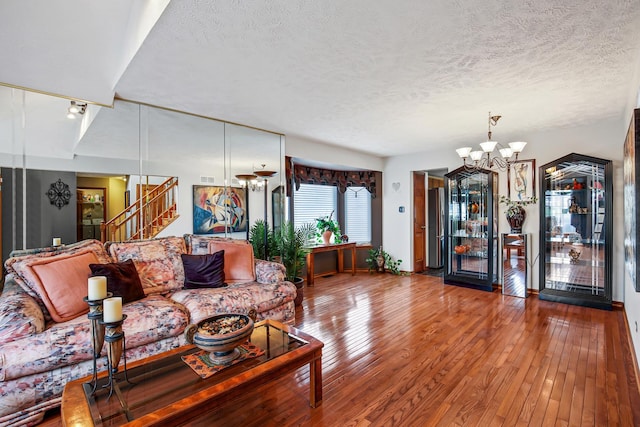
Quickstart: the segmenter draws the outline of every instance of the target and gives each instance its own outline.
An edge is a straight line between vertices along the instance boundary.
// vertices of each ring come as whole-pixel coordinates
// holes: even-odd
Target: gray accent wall
[[[76,186],[76,172],[49,171],[28,169],[26,175],[26,215],[23,215],[23,169],[1,168],[2,178],[2,257],[3,261],[7,259],[11,251],[15,249],[26,249],[50,246],[54,237],[60,237],[63,244],[76,241],[77,211]],[[48,188],[59,179],[69,186],[72,195],[69,203],[60,209],[51,203],[47,195]],[[23,244],[23,217],[26,218],[26,245]]]

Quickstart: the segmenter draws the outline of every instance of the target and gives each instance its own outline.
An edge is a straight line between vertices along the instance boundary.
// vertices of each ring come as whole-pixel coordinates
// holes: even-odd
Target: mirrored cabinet
[[[498,249],[497,234],[497,196],[498,182],[496,173],[488,170],[468,170],[463,167],[445,175],[445,196],[447,207],[445,211],[445,267],[444,282],[448,284],[456,284],[489,291],[493,291],[493,284],[497,282],[497,253]]]
[[[600,308],[611,309],[612,299],[611,266],[612,224],[612,161],[578,154],[570,154],[540,167],[539,175],[541,192],[540,215],[540,292],[540,299]]]

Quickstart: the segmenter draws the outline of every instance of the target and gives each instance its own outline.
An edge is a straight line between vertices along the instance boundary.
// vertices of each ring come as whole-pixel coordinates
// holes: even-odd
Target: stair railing
[[[170,177],[161,184],[148,192],[109,221],[101,225],[101,242],[114,241],[119,242],[153,237],[177,218],[178,177]]]

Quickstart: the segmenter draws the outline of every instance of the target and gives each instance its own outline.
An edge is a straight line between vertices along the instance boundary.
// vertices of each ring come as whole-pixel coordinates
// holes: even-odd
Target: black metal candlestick
[[[88,317],[90,321],[91,337],[92,341],[93,359],[93,370],[91,383],[92,385],[92,390],[91,394],[94,394],[97,387],[97,361],[100,356],[104,342],[105,334],[105,327],[102,322],[103,318],[103,299],[91,300],[90,301],[87,296],[82,299],[89,305],[89,310]],[[105,299],[112,296],[112,293],[108,293]]]
[[[104,340],[107,344],[108,370],[109,378],[108,382],[104,387],[109,387],[109,396],[110,398],[114,390],[120,359],[123,358],[124,364],[124,369],[125,381],[130,382],[127,377],[126,354],[126,343],[125,336],[122,325],[127,316],[128,315],[123,315],[121,320],[114,322],[99,322],[106,328]]]

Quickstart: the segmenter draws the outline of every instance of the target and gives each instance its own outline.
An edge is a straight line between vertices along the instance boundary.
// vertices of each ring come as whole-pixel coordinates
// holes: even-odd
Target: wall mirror
[[[47,246],[57,237],[66,245],[85,237],[83,226],[92,226],[94,237],[101,203],[106,222],[173,177],[178,181],[177,189],[164,203],[164,210],[174,206],[178,217],[157,236],[191,234],[197,226],[203,234],[243,238],[255,220],[266,218],[271,223],[272,212],[285,212],[284,205],[273,210],[271,191],[284,183],[284,135],[209,118],[117,99],[112,108],[89,105],[84,114],[72,119],[66,118],[70,100],[0,86],[0,166],[2,170],[2,252],[4,261],[11,250]],[[257,170],[269,170],[275,172],[267,181],[267,194],[262,179],[259,185],[241,181],[236,176],[252,173]],[[47,196],[51,185],[59,182],[70,195],[69,200],[53,204]],[[140,225],[151,225],[152,220],[141,214]],[[138,237],[150,237],[146,231]]]
[[[526,234],[502,234],[501,238],[502,256],[502,290],[503,294],[517,297],[526,298],[528,294],[528,284],[529,276],[527,259],[528,255],[528,240]]]

